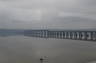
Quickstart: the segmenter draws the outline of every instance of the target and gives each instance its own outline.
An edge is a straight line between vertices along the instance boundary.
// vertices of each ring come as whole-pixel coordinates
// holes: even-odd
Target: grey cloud
[[[51,28],[71,28],[69,29],[74,28],[95,28],[96,26],[95,27],[96,20],[95,15],[96,17],[96,4],[95,6],[96,1],[94,0],[45,0],[47,1],[43,0],[0,0],[0,27],[3,28],[28,28],[26,29],[31,28],[29,29],[36,28],[40,28],[44,27]]]
[[[63,29],[64,28],[64,29],[88,29],[88,28],[95,28],[96,26],[95,24],[96,24],[96,20],[90,19],[89,18],[82,18],[82,17],[72,17],[72,16],[69,16],[69,17],[64,17],[64,18],[54,18],[45,23],[47,23],[46,26],[52,27],[52,28],[60,28],[60,29]],[[54,21],[55,21],[55,22]],[[54,24],[55,23],[55,24]]]
[[[1,1],[15,1],[13,0],[0,0]]]
[[[96,4],[96,0],[80,0],[79,2],[84,5],[89,6],[95,6]]]

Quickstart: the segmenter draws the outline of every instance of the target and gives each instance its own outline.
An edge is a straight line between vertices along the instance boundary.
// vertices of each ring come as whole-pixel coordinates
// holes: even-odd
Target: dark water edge
[[[39,58],[42,56],[48,56],[48,60],[49,62],[47,63],[87,63],[91,61],[95,61],[96,59],[96,44],[95,42],[87,41],[89,42],[85,41],[72,40],[62,39],[57,39],[51,38],[47,39],[43,38],[36,38],[24,36],[23,35],[21,36],[12,36],[4,37],[0,37],[0,63],[40,63]]]

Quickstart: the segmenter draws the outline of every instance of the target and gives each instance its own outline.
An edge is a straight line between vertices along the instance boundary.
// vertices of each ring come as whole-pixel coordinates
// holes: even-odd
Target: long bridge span
[[[28,31],[24,31],[24,35],[34,37],[47,38],[54,38],[63,39],[67,39],[80,40],[92,41],[96,41],[96,31],[85,31],[71,30],[72,31],[68,30],[26,30]]]

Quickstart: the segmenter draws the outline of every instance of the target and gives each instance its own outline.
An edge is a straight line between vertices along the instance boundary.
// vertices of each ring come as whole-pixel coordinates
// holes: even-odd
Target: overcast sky
[[[30,29],[49,28],[54,29],[52,28],[59,29],[83,29],[92,28],[96,28],[96,0],[0,0],[0,28],[17,29]]]

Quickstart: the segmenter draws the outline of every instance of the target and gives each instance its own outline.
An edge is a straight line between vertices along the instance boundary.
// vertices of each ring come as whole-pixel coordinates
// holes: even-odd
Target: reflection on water
[[[58,39],[51,39],[35,38],[31,37],[19,36],[10,36],[6,37],[0,37],[0,63],[40,63],[40,60],[39,60],[41,56],[48,56],[48,62],[51,63],[85,63],[89,62],[94,61],[96,60],[96,43],[94,42],[74,40]]]

